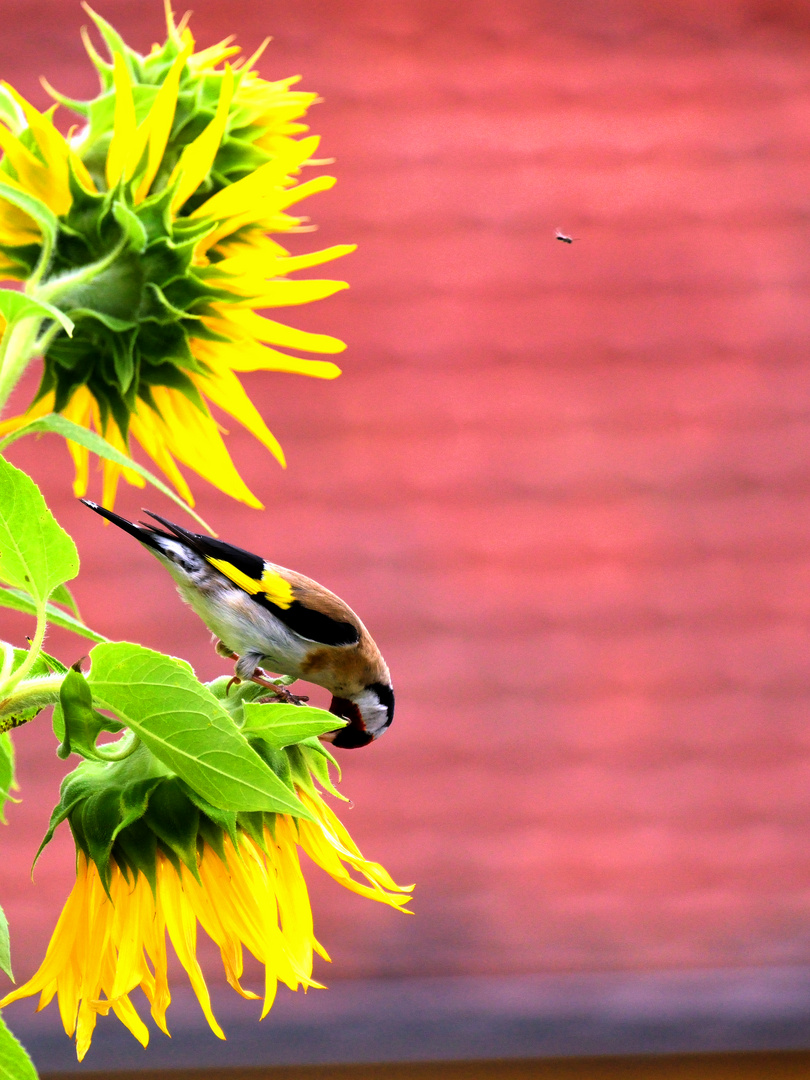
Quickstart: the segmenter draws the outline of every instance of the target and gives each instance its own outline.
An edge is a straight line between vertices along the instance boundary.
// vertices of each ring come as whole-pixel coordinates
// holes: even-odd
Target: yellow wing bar
[[[267,568],[264,569],[261,579],[252,578],[226,560],[208,557],[207,561],[216,569],[250,595],[264,594],[275,605],[285,610],[289,608],[293,602],[294,598],[292,587],[281,575]]]

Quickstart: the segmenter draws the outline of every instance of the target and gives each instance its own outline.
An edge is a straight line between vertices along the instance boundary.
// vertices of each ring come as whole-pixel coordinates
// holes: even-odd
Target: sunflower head
[[[204,975],[195,951],[199,926],[218,946],[228,983],[244,998],[262,1000],[261,1018],[270,1010],[280,981],[292,990],[323,986],[313,979],[313,954],[330,959],[315,936],[311,909],[299,857],[300,849],[344,887],[401,910],[409,902],[409,887],[398,887],[380,864],[366,861],[337,817],[324,801],[318,786],[333,788],[328,773],[331,755],[315,738],[282,749],[256,738],[252,744],[300,801],[303,815],[218,809],[168,769],[140,742],[118,760],[85,760],[64,781],[43,847],[61,822],[68,820],[77,847],[77,878],[56,927],[42,965],[27,983],[7,995],[0,1005],[38,993],[41,1009],[56,996],[66,1034],[75,1037],[80,1061],[87,1052],[98,1017],[113,1012],[144,1046],[150,1036],[129,995],[140,987],[157,1026],[168,1035],[166,1012],[171,998],[167,965],[167,935],[215,1035],[226,1038],[214,1015]],[[245,947],[265,969],[263,994],[243,987],[243,954]]]
[[[226,41],[197,53],[188,26],[176,24],[167,8],[168,39],[145,57],[128,47],[110,25],[88,9],[110,53],[106,60],[85,40],[100,79],[100,93],[90,101],[78,101],[52,91],[57,100],[84,118],[83,130],[66,138],[54,124],[53,109],[41,114],[9,86],[0,95],[0,274],[25,282],[29,297],[68,321],[41,319],[41,332],[14,338],[8,325],[0,374],[0,405],[22,367],[13,347],[43,354],[45,371],[30,412],[0,425],[0,434],[48,411],[58,411],[86,427],[92,426],[123,450],[133,436],[188,500],[192,497],[177,460],[237,498],[260,505],[233,467],[211,404],[243,423],[283,464],[282,450],[242,387],[236,372],[273,369],[331,378],[340,373],[333,363],[294,356],[284,349],[336,354],[345,346],[333,337],[303,332],[257,314],[256,310],[302,304],[347,287],[338,280],[290,280],[289,273],[330,260],[353,250],[347,244],[295,257],[269,235],[299,230],[302,220],[286,212],[299,200],[334,183],[330,176],[299,183],[301,169],[312,162],[318,139],[300,136],[307,128],[298,121],[316,96],[292,90],[293,78],[269,83],[253,71],[258,53],[245,62],[233,59],[240,50]],[[73,446],[79,495],[87,488],[87,452]],[[104,500],[109,506],[122,467],[106,462]]]
[[[235,59],[231,67],[222,66],[241,52],[231,37],[195,53],[195,42],[187,25],[188,13],[177,25],[168,0],[165,4],[167,39],[144,56],[129,47],[113,27],[84,3],[109,52],[109,60],[99,54],[85,31],[83,36],[87,52],[99,75],[100,93],[90,101],[70,98],[49,87],[53,98],[84,118],[87,124],[80,137],[80,155],[97,183],[104,184],[115,119],[116,97],[121,78],[115,65],[124,67],[131,87],[132,105],[136,125],[146,119],[167,79],[177,83],[174,113],[163,153],[153,181],[158,188],[164,186],[185,150],[215,119],[226,80],[231,79],[229,116],[208,174],[188,201],[185,210],[187,214],[211,194],[243,178],[278,155],[292,137],[308,130],[307,125],[299,122],[318,95],[291,89],[300,79],[299,75],[270,83],[259,76],[254,67],[267,46],[268,38],[248,60]]]

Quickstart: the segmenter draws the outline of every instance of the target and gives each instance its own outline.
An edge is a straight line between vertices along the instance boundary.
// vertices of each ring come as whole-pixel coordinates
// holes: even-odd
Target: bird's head
[[[376,682],[368,685],[352,699],[333,696],[329,711],[349,721],[348,725],[337,732],[332,741],[335,746],[346,748],[357,748],[366,745],[381,735],[392,722],[394,713],[394,693],[390,684]]]

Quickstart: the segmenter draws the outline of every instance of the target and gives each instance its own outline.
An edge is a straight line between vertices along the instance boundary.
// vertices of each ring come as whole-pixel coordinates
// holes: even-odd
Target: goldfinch
[[[394,696],[389,671],[378,648],[359,618],[341,599],[315,581],[220,540],[190,532],[160,516],[145,510],[166,532],[148,523],[133,523],[89,500],[81,499],[85,505],[137,539],[167,568],[182,596],[219,640],[217,651],[237,660],[234,677],[278,689],[263,676],[262,665],[274,672],[320,685],[333,695],[329,711],[350,722],[333,735],[334,746],[352,748],[366,745],[383,733],[393,720]]]

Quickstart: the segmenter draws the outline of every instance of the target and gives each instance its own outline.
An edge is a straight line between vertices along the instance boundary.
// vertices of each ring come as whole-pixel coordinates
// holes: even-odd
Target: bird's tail
[[[128,520],[92,501],[83,498],[79,500],[85,505],[148,547],[161,551],[161,546],[158,542],[158,537],[171,539],[171,537],[157,530],[153,526],[139,524]]]

